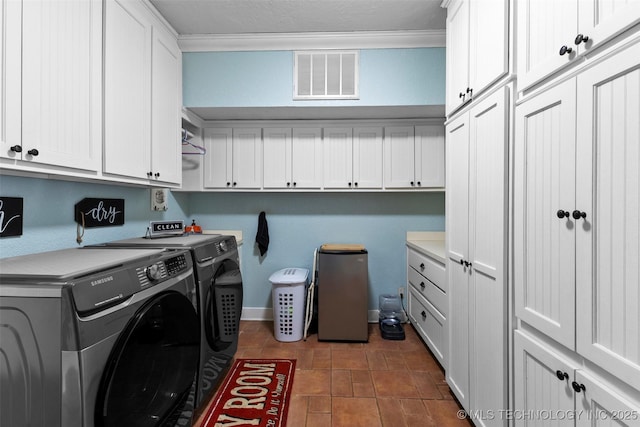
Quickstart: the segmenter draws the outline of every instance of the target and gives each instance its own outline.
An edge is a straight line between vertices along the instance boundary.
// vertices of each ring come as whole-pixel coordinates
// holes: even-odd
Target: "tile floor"
[[[355,343],[319,342],[316,335],[312,335],[305,341],[282,343],[274,339],[272,322],[242,321],[237,358],[296,358],[297,362],[287,423],[287,427],[376,427],[442,427],[453,426],[468,427],[473,425],[469,420],[458,418],[457,413],[460,407],[453,397],[445,380],[442,369],[411,326],[405,325],[406,339],[402,341],[382,340],[377,324],[370,324],[369,343]],[[202,420],[198,420],[193,427],[199,427]]]

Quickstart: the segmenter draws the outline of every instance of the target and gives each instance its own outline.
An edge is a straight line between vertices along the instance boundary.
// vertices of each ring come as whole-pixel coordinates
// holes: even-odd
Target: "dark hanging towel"
[[[269,243],[269,238],[268,227],[265,211],[260,212],[258,220],[258,227],[256,237],[256,242],[258,245],[261,257],[267,252]]]

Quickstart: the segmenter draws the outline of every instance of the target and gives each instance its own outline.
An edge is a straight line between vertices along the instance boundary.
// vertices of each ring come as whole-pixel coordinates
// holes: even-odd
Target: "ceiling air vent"
[[[359,59],[357,51],[332,51],[296,51],[294,59],[294,94],[293,99],[297,100],[314,99],[359,99],[358,82],[358,65]]]

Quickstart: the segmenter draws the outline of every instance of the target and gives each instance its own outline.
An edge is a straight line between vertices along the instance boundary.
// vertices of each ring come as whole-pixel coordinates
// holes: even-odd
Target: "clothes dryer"
[[[184,234],[186,235],[155,238],[140,237],[105,243],[104,246],[118,248],[129,247],[142,248],[173,248],[188,249],[192,256],[198,292],[198,311],[201,322],[201,346],[196,399],[196,412],[202,410],[219,385],[228,370],[237,349],[243,298],[243,290],[237,241],[234,236],[227,235]]]
[[[193,406],[200,345],[199,322],[196,309],[196,290],[191,258],[187,251],[171,251],[156,249],[134,249],[112,250],[83,248],[62,250],[10,258],[0,259],[0,348],[4,357],[0,367],[0,426],[77,427],[165,426],[190,425],[193,415]]]

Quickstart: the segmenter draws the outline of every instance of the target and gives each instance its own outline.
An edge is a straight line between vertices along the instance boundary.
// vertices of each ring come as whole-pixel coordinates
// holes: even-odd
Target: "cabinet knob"
[[[572,52],[572,48],[565,45],[564,45],[560,48],[559,55],[562,56],[566,54],[570,54]]]
[[[420,285],[421,289],[424,290],[426,286],[424,282],[421,282]]]
[[[569,377],[568,373],[564,372],[560,370],[557,370],[556,373],[557,378],[562,381],[563,381],[569,378]]]
[[[574,391],[578,393],[586,390],[586,386],[585,388],[584,384],[580,384],[575,381],[572,382],[572,387],[574,390]]]
[[[472,265],[472,263],[466,260],[464,262],[465,267],[471,267]]]
[[[286,183],[287,187],[290,187],[291,183],[289,182]]]
[[[589,39],[589,37],[582,34],[578,34],[575,39],[574,42],[577,46],[578,45],[583,42],[586,43]]]
[[[427,315],[426,317],[426,312],[424,310],[421,312],[421,316],[424,318],[422,319],[426,319]]]
[[[423,270],[425,269],[425,264],[423,263],[420,264],[420,269]]]
[[[293,182],[293,183],[294,188],[297,184],[296,182]]]
[[[10,150],[14,152],[18,153],[22,152],[22,146],[20,145],[15,145],[11,147],[10,146]]]
[[[582,212],[578,210],[574,210],[572,213],[572,217],[577,220],[583,218],[581,219],[585,219],[587,216],[586,212]]]
[[[462,98],[464,101],[465,95],[465,93],[461,92],[459,94],[459,98]]]
[[[355,187],[358,187],[358,183],[356,181],[354,184]]]
[[[27,153],[33,156],[37,156],[39,155],[39,151],[38,150],[34,148],[35,149],[31,149],[27,151]]]
[[[469,94],[469,97],[472,98],[473,89],[468,87],[466,90],[466,93]]]
[[[421,186],[421,181],[417,181],[417,186]]]
[[[146,173],[147,177],[151,177],[153,175],[152,171],[150,171]]]
[[[558,218],[562,219],[570,216],[570,213],[568,211],[558,210],[556,214]]]
[[[352,185],[351,181],[350,183],[349,181],[348,186],[351,187]]]
[[[414,181],[411,181],[410,184],[413,188],[414,185]]]
[[[233,182],[233,185],[234,187],[237,186],[237,182]]]
[[[232,185],[231,184],[230,182],[226,182],[226,186],[228,187]]]
[[[160,174],[159,172],[158,172],[153,175],[157,178],[159,178]]]

